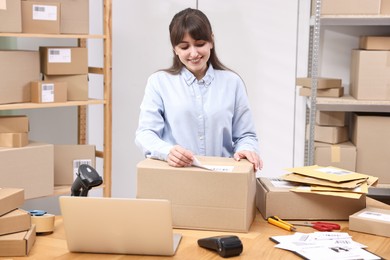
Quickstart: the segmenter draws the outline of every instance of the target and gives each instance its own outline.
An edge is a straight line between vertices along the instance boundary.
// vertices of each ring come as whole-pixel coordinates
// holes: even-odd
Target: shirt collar
[[[199,82],[203,81],[205,85],[205,86],[209,86],[214,78],[214,70],[212,65],[210,63],[209,66],[204,77],[200,80],[199,81]],[[197,81],[196,77],[185,67],[183,67],[181,73],[183,76],[188,86],[189,86],[195,82],[196,81]]]

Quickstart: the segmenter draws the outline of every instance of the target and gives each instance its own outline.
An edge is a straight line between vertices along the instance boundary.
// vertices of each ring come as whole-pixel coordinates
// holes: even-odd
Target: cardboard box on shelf
[[[60,32],[62,34],[89,34],[89,0],[71,0],[73,1],[65,0],[36,0],[39,2],[60,3],[61,7]]]
[[[337,88],[319,89],[317,91],[317,97],[340,97],[344,95],[344,87],[340,87],[342,88]],[[302,86],[299,90],[299,95],[302,96],[311,96],[311,88],[303,87]]]
[[[25,201],[24,196],[24,190],[19,188],[6,188],[2,185],[0,189],[0,216],[1,216],[7,213],[16,209],[22,205],[23,205],[24,201]]]
[[[322,89],[337,88],[341,88],[342,86],[342,81],[341,79],[333,78],[323,78],[319,77],[321,78],[317,78],[317,89]],[[309,88],[311,88],[312,84],[312,79],[306,77],[296,78],[296,84],[297,86],[301,86]]]
[[[22,32],[22,25],[21,4],[21,0],[1,0],[0,3],[0,32],[5,32],[18,33]]]
[[[346,126],[341,127],[337,126],[323,126],[315,125],[314,128],[315,128],[314,139],[315,141],[327,143],[332,144],[336,144],[348,141],[349,139],[348,131],[348,127]]]
[[[87,164],[93,167],[95,167],[96,158],[95,154],[95,150],[96,150],[94,145],[54,145],[54,185],[58,186],[63,185],[71,185],[74,181],[78,167],[82,164]]]
[[[337,144],[330,144],[318,142],[314,142],[314,164],[316,165],[331,166],[344,169],[355,172],[356,170],[356,164],[357,152],[356,148],[352,143],[348,141],[349,142],[345,142]]]
[[[28,133],[0,133],[0,147],[15,147],[15,148],[19,147],[23,147],[29,144],[28,136]]]
[[[316,113],[316,123],[317,125],[326,126],[345,126],[346,124],[346,114],[345,112],[337,111],[323,111],[317,110]]]
[[[359,45],[359,49],[370,50],[390,50],[390,37],[388,36],[364,36],[360,37]]]
[[[198,158],[201,164],[216,167],[224,171],[214,171],[193,167],[177,168],[169,166],[167,162],[151,159],[146,159],[138,163],[137,168],[137,198],[164,199],[170,200],[172,204],[173,226],[177,228],[183,228],[240,232],[248,232],[256,214],[255,203],[256,183],[255,174],[253,170],[253,165],[246,160],[242,160],[238,162],[231,158],[209,157],[203,157],[199,156]]]
[[[388,155],[390,152],[390,116],[387,114],[354,113],[352,120],[352,136],[351,140],[358,150],[357,156],[356,171],[378,177],[379,178],[378,183],[383,184],[390,184],[390,176],[389,172],[390,166],[390,161]]]
[[[39,80],[40,75],[39,54],[37,51],[7,50],[0,50],[0,60],[5,62],[0,62],[0,79],[1,77],[0,86],[0,104],[27,102],[31,102],[30,91],[30,81]]]
[[[278,179],[273,179],[262,177],[257,179],[256,205],[262,215],[265,219],[271,216],[277,216],[283,219],[298,220],[348,220],[350,215],[366,207],[366,197],[363,195],[360,199],[356,199],[339,197],[305,193],[298,193],[290,191],[290,188],[285,186],[285,181]]]
[[[0,133],[25,133],[29,132],[29,120],[27,116],[21,115],[12,115],[8,116],[0,116]]]
[[[89,95],[88,82],[88,74],[81,74],[79,75],[44,75],[44,80],[59,81],[66,82],[67,84],[67,97],[68,101],[84,101],[88,100]]]
[[[25,33],[60,34],[60,21],[61,13],[60,4],[52,2],[50,3],[44,3],[33,1],[22,1],[22,32]]]
[[[0,256],[8,257],[19,256],[27,256],[34,244],[36,239],[36,228],[34,223],[29,230],[21,232],[0,236]]]
[[[20,209],[16,209],[12,211],[1,216],[0,217],[0,235],[4,235],[7,234],[20,232],[29,230],[31,227],[31,218],[30,213],[24,210]]]
[[[20,188],[24,189],[25,195],[25,199],[29,199],[34,198],[51,195],[53,194],[54,186],[54,172],[53,174],[54,166],[53,145],[44,143],[30,142],[27,146],[19,148],[8,148],[0,147],[0,170],[3,174],[0,174],[0,182],[2,186]]]
[[[349,229],[353,231],[361,232],[381,236],[390,237],[390,210],[383,209],[370,207],[365,208],[361,210],[362,211],[357,212],[349,217]]]
[[[63,75],[84,74],[88,74],[88,55],[87,48],[81,47],[53,47],[42,46],[39,48],[41,60],[41,72],[47,75]]]
[[[321,5],[321,14],[324,15],[363,15],[361,14],[368,15],[376,15],[380,13],[381,4],[381,0],[358,0],[360,1],[352,0],[322,0]],[[312,1],[312,7],[315,8],[315,1]]]
[[[39,81],[33,81],[35,82],[31,82],[31,101],[37,103],[47,103],[66,102],[67,100],[67,83],[65,82],[40,81]]]
[[[351,81],[350,95],[359,100],[390,100],[390,65],[388,61],[390,56],[390,51],[378,51],[356,50],[352,50],[351,73],[350,71]]]

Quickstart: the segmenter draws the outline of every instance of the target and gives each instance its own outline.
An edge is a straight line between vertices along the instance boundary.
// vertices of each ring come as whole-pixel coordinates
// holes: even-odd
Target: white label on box
[[[203,165],[207,168],[213,171],[226,172],[232,172],[234,168],[234,166],[224,166],[208,165]]]
[[[388,222],[390,222],[390,216],[389,214],[385,214],[376,212],[368,211],[366,211],[361,213],[357,216],[364,218],[373,219]]]
[[[68,48],[62,49],[57,49],[52,48],[48,49],[48,62],[51,63],[71,63],[71,49],[66,49]]]
[[[41,101],[44,102],[54,102],[54,83],[42,83],[41,88]]]
[[[92,166],[92,160],[90,159],[76,159],[78,160],[73,160],[73,173],[74,181],[77,177],[78,169],[80,165],[85,164],[91,166]]]
[[[295,185],[294,185],[290,182],[286,181],[282,179],[276,178],[269,178],[270,181],[274,187],[283,188],[293,188],[297,186]]]
[[[6,10],[7,9],[6,4],[6,0],[0,0],[0,10]]]
[[[57,6],[41,5],[33,5],[33,10],[32,19],[35,20],[56,21],[57,19]]]

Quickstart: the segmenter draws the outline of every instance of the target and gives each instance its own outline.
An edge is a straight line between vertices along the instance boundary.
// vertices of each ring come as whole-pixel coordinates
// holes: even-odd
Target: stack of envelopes
[[[364,194],[368,194],[368,187],[373,185],[378,181],[377,177],[354,172],[343,169],[330,166],[326,167],[315,165],[309,166],[285,169],[291,173],[281,176],[282,179],[288,181],[296,183],[303,186],[297,186],[291,189],[293,192],[312,193],[324,195],[345,197],[349,198],[358,199]]]

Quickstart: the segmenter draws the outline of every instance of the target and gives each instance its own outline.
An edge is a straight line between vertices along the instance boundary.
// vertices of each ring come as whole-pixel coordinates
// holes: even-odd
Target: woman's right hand
[[[178,145],[176,145],[171,148],[169,155],[168,153],[167,161],[170,166],[177,167],[184,167],[191,166],[193,163],[194,156],[192,152]]]

